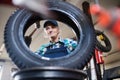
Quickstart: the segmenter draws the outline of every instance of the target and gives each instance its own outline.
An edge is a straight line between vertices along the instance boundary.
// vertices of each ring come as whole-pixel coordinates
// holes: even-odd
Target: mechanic
[[[52,58],[64,56],[72,52],[76,47],[77,46],[77,42],[73,40],[68,38],[62,39],[60,38],[59,33],[60,35],[60,30],[58,24],[56,20],[49,20],[45,22],[44,25],[45,32],[46,32],[50,40],[50,42],[46,44],[43,44],[35,53],[40,55]]]

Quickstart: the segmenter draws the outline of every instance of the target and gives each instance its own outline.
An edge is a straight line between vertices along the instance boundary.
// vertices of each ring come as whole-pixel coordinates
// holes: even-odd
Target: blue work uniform
[[[49,57],[52,58],[64,56],[70,53],[76,48],[77,44],[77,42],[71,39],[67,38],[65,39],[61,39],[57,42],[54,42],[54,43],[50,41],[48,44],[45,44],[40,47],[40,48],[34,53],[45,57]]]

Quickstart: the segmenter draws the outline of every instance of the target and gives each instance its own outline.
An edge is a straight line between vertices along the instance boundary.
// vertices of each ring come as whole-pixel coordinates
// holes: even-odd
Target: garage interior
[[[9,19],[9,18],[14,12],[17,8],[9,5],[4,4],[0,4],[0,80],[13,80],[12,77],[12,72],[13,72],[18,69],[17,68],[16,65],[12,62],[7,53],[6,50],[4,43],[4,29],[8,19]],[[106,34],[110,41],[112,46],[112,48],[110,52],[103,52],[104,65],[106,70],[109,69],[116,68],[114,67],[120,67],[120,49],[118,47],[117,41],[115,36],[111,36],[111,32],[110,34],[107,30],[105,30],[102,28],[97,24],[94,25],[95,29],[105,32],[103,33]],[[36,35],[33,34],[32,38],[32,42],[30,46],[30,49],[33,51],[37,50],[41,44],[48,42],[48,39],[45,33],[44,34],[43,24],[44,20],[43,23],[41,20],[40,25],[41,25],[39,29],[35,32]],[[100,6],[105,7],[103,8],[109,9],[120,5],[120,0],[99,0],[99,2]],[[74,32],[65,25],[61,23],[60,24],[59,22],[60,26],[64,26],[59,28],[61,28],[61,34],[63,38],[73,38],[75,36]],[[91,3],[89,4],[94,4],[95,2],[94,0],[63,0],[70,3],[74,5],[80,9],[82,10],[82,3],[85,1],[87,1]],[[29,33],[35,29],[30,29],[27,34],[31,34]],[[120,77],[120,68],[118,69],[118,73],[119,77]],[[96,21],[93,16],[93,23],[97,22]],[[115,79],[112,80],[120,80],[120,78]],[[102,64],[101,67],[101,71],[103,67],[103,66]],[[44,37],[44,38],[41,37],[45,36]],[[42,34],[40,35],[37,34]],[[35,26],[34,24],[33,26]],[[9,77],[6,77],[7,76]]]

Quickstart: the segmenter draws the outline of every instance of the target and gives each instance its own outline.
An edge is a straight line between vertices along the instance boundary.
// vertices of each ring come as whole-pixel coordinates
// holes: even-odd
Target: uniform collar
[[[60,37],[59,40],[56,42],[54,42],[50,41],[49,43],[50,45],[55,44],[61,42],[63,43],[63,41]]]

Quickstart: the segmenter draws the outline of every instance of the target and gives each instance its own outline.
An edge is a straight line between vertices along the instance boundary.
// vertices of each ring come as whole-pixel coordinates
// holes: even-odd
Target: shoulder
[[[62,40],[63,42],[68,43],[78,43],[74,40],[69,38],[66,38]]]
[[[72,51],[76,48],[77,44],[77,41],[74,40],[69,38],[65,38],[64,40],[63,38],[63,42],[67,48],[71,51]]]
[[[67,46],[72,46],[70,45],[74,46],[77,46],[77,41],[74,40],[69,38],[66,38],[61,41]]]

